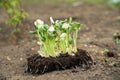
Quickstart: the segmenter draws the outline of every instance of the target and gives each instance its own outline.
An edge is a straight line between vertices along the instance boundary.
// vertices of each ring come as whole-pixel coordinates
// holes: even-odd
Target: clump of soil
[[[115,56],[114,52],[110,52],[110,51],[106,53],[106,56],[109,57],[115,57]]]
[[[78,49],[78,53],[77,51],[74,56],[69,55],[68,53],[64,54],[59,55],[61,56],[53,57],[43,57],[37,54],[34,55],[28,58],[27,57],[28,64],[27,62],[27,67],[26,72],[28,72],[34,74],[42,74],[48,72],[50,72],[56,70],[63,70],[68,69],[75,68],[79,66],[79,67],[87,69],[90,68],[90,67],[93,63],[93,61],[91,57],[87,51],[80,49]]]

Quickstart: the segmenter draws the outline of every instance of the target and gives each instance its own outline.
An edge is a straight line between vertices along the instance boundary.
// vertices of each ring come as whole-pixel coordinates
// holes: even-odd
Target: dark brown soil
[[[115,53],[113,52],[107,52],[106,55],[108,57],[115,57]]]
[[[114,32],[120,32],[120,21],[118,18],[120,15],[120,9],[117,9],[113,10],[105,6],[99,6],[83,3],[77,6],[68,5],[64,5],[64,3],[61,4],[63,5],[51,5],[47,4],[43,6],[39,5],[43,3],[38,2],[38,4],[32,4],[26,3],[28,4],[24,5],[24,9],[29,13],[29,17],[25,20],[23,24],[18,26],[21,28],[21,33],[16,37],[11,37],[9,33],[11,29],[12,28],[8,26],[3,22],[7,19],[7,15],[6,15],[4,10],[0,8],[0,79],[13,80],[120,80],[120,45],[115,44],[113,37]],[[79,32],[77,46],[78,48],[83,49],[90,53],[93,59],[96,63],[96,65],[92,66],[92,68],[85,71],[78,67],[75,69],[70,69],[59,71],[54,71],[43,75],[35,76],[32,75],[24,72],[26,68],[27,61],[26,58],[32,55],[37,52],[39,48],[36,44],[36,38],[28,33],[28,32],[34,28],[33,25],[33,21],[39,18],[43,20],[47,23],[49,23],[49,17],[51,16],[56,19],[62,19],[70,17],[73,17],[74,20],[80,22],[84,25]],[[113,52],[118,57],[106,57],[102,51],[106,48]]]
[[[27,59],[27,65],[26,72],[28,72],[34,74],[44,74],[44,73],[53,71],[58,70],[58,71],[68,69],[79,67],[86,69],[90,68],[90,67],[93,63],[93,61],[91,57],[88,52],[87,52],[84,50],[78,49],[78,52],[74,53],[74,56],[67,54],[69,53],[64,54],[60,54],[60,56],[54,57],[43,57],[37,54],[34,55],[28,58]]]

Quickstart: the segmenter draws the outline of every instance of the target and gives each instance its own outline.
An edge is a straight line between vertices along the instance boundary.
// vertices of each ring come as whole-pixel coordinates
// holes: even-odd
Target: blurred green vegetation
[[[90,3],[95,4],[105,4],[106,0],[36,0],[32,1],[34,0],[29,0],[29,1],[34,3],[38,2],[45,3],[52,3],[57,4],[62,2],[67,3],[82,2],[86,2],[92,4]],[[23,0],[26,2],[28,2],[28,0]]]
[[[64,4],[65,3],[65,4],[72,4],[76,2],[84,2],[84,3],[88,3],[88,4],[102,5],[102,6],[105,5],[111,7],[111,8],[117,8],[117,7],[120,7],[120,0],[24,0],[25,3],[28,3],[28,1],[31,3],[37,3],[40,2],[41,4],[40,5],[44,5],[44,4],[53,4],[53,5],[58,5],[59,4],[60,5],[60,4]],[[22,0],[23,1],[23,0]]]
[[[109,0],[108,3],[108,5],[112,8],[116,8],[116,7],[120,8],[120,0]]]
[[[7,24],[13,29],[11,32],[11,34],[19,33],[20,32],[20,28],[18,28],[18,25],[22,23],[23,20],[27,17],[27,13],[23,10],[21,4],[19,0],[0,0],[0,7],[3,7],[5,10],[8,16],[8,20],[7,18],[6,23]],[[2,29],[3,28],[0,28],[0,32]]]
[[[7,13],[9,18],[6,22],[6,24],[10,25],[11,26],[15,26],[21,23],[22,19],[26,18],[26,14],[27,15],[23,10],[22,12],[22,8],[19,0],[0,0],[0,7],[4,7],[6,11],[6,13]]]

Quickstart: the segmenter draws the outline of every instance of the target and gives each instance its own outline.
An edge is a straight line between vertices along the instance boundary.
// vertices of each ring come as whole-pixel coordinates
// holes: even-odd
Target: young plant
[[[39,19],[38,19],[34,22],[35,28],[35,30],[34,31],[30,31],[30,33],[37,35],[37,36],[39,40],[38,44],[40,45],[40,50],[38,51],[41,56],[47,57],[51,56],[54,57],[60,54],[61,53],[65,54],[66,53],[72,54],[77,52],[77,38],[78,32],[81,27],[81,24],[77,22],[72,22],[72,18],[67,19],[63,20],[57,20],[55,21],[51,18],[53,17],[50,17],[51,25],[44,24],[44,21],[43,21]]]
[[[118,34],[117,32],[113,34],[114,40],[115,38],[115,43],[118,44],[120,44],[120,37],[119,32]]]
[[[119,9],[120,5],[120,0],[108,0],[108,4],[112,9],[113,7],[113,9],[118,7]]]
[[[114,52],[110,51],[109,49],[105,48],[103,51],[103,54],[104,52],[105,56],[110,57],[115,57],[115,56]]]
[[[106,53],[110,52],[109,49],[106,48],[101,52]]]
[[[16,25],[20,24],[23,19],[26,18],[27,14],[28,13],[26,13],[22,10],[21,5],[19,0],[0,0],[0,6],[4,7],[7,13],[9,18],[6,22],[6,24],[11,25],[9,26],[14,26],[14,30],[11,32],[14,33],[21,31],[17,29],[20,29],[16,27],[18,26]]]

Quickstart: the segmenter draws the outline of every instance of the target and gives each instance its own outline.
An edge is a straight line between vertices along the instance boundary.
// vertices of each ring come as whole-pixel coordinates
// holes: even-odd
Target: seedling
[[[114,33],[113,36],[114,36],[115,42],[116,44],[120,44],[120,37],[119,33]]]
[[[104,54],[108,57],[115,57],[115,54],[108,49],[106,47],[103,51]]]
[[[108,4],[112,9],[113,7],[113,9],[118,7],[119,9],[120,5],[120,0],[108,0]]]
[[[18,23],[19,25],[22,21],[22,20],[26,18],[27,17],[27,13],[25,13],[21,7],[21,5],[20,0],[0,0],[0,6],[4,7],[7,13],[9,18],[8,19],[6,22],[6,24],[10,25],[11,26],[15,26],[13,28],[13,32],[12,30],[11,34],[16,33],[18,33],[20,30],[19,31],[17,25],[18,27]]]
[[[42,56],[47,57],[51,56],[53,57],[57,56],[61,53],[66,54],[64,53],[69,53],[71,56],[72,54],[77,52],[77,42],[76,44],[78,32],[81,27],[81,24],[77,22],[72,22],[72,18],[67,19],[63,20],[58,20],[54,21],[52,17],[50,17],[51,25],[45,24],[43,23],[45,22],[39,19],[37,19],[34,23],[35,29],[34,31],[30,31],[30,33],[37,35],[38,39],[38,43],[40,46],[40,50],[37,52]]]
[[[110,52],[109,49],[105,48],[103,51],[103,53],[107,53]]]

